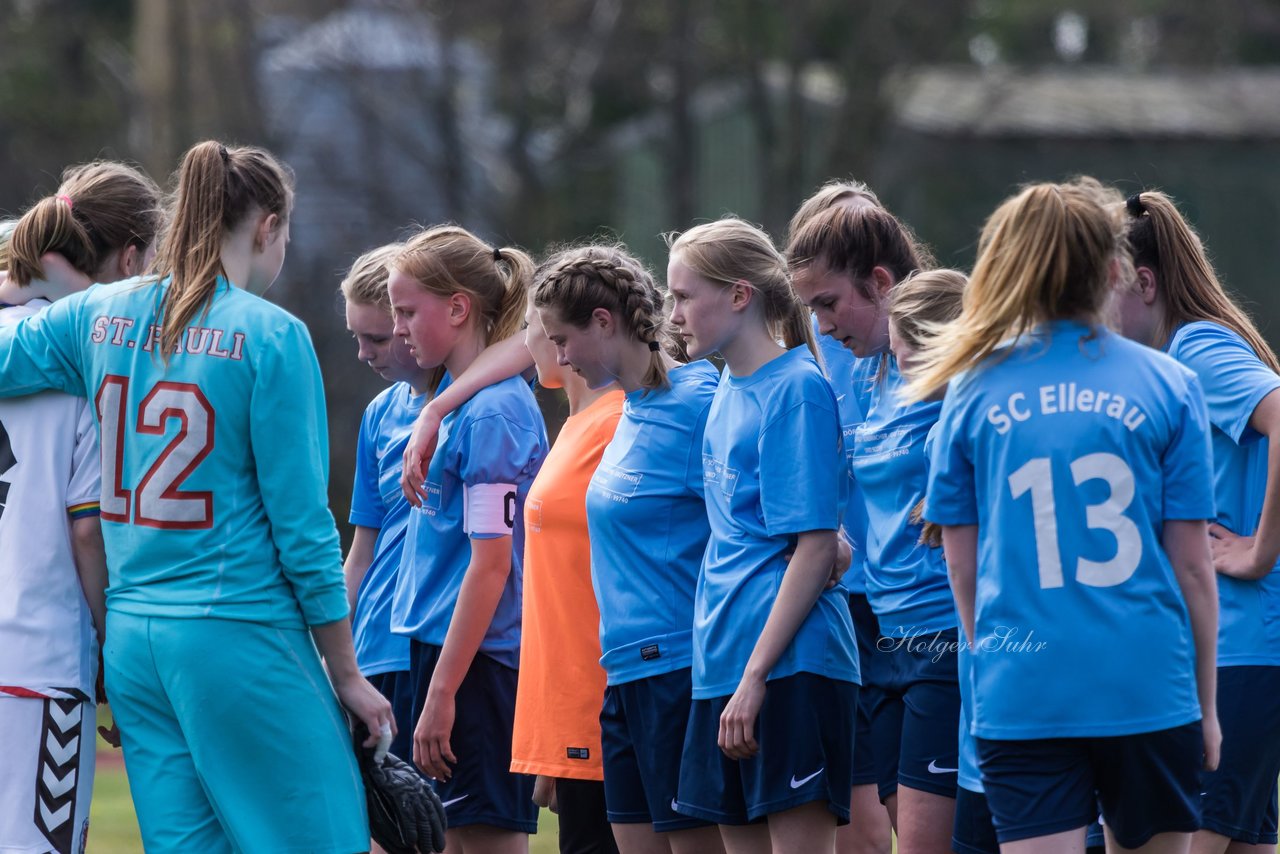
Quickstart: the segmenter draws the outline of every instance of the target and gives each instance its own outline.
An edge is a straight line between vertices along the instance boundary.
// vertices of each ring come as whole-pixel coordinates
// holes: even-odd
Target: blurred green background
[[[327,382],[333,457],[331,491],[336,518],[345,522],[359,413],[380,384],[357,360],[336,305],[335,287],[353,257],[418,225],[456,220],[489,239],[541,252],[552,244],[603,235],[624,239],[661,273],[666,262],[661,233],[731,212],[762,223],[780,240],[794,207],[826,178],[862,178],[935,249],[942,264],[968,267],[984,216],[1019,183],[1088,172],[1128,190],[1158,186],[1174,194],[1202,233],[1227,284],[1245,296],[1274,342],[1280,243],[1280,0],[792,0],[631,0],[9,0],[0,19],[0,211],[14,213],[53,189],[64,165],[98,157],[134,159],[163,182],[189,144],[207,137],[266,144],[294,166],[299,184],[290,255],[272,296],[310,324]],[[551,399],[545,402],[553,429],[562,414]]]
[[[292,165],[299,182],[291,245],[282,277],[269,295],[309,323],[326,379],[332,454],[330,499],[344,534],[360,411],[381,385],[357,360],[338,308],[336,286],[353,257],[420,224],[458,221],[487,239],[541,253],[554,244],[599,237],[624,240],[661,274],[666,262],[662,233],[732,212],[762,224],[780,241],[795,206],[828,178],[864,179],[950,266],[969,267],[984,217],[1020,183],[1086,173],[1130,191],[1159,187],[1173,194],[1200,231],[1225,282],[1252,308],[1263,332],[1279,345],[1280,207],[1280,0],[791,0],[468,0],[9,0],[0,4],[0,211],[13,216],[56,188],[63,167],[99,157],[134,160],[163,183],[188,145],[205,138],[267,145]],[[124,776],[117,763],[103,761],[94,808],[94,851],[138,851]],[[544,401],[552,427],[563,413],[550,397]]]

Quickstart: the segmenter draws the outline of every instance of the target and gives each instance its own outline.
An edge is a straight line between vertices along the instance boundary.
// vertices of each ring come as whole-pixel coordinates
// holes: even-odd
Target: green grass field
[[[107,755],[100,751],[91,812],[89,850],[95,854],[140,854],[143,850],[125,773],[118,753]],[[531,837],[530,854],[555,854],[558,850],[558,837],[556,819],[549,811],[544,810],[540,816],[539,833]]]
[[[89,852],[93,854],[141,854],[143,850],[125,772],[118,753],[111,754],[100,750],[91,809]],[[558,850],[557,827],[554,815],[544,810],[541,816],[539,833],[531,837],[530,854],[555,854]]]

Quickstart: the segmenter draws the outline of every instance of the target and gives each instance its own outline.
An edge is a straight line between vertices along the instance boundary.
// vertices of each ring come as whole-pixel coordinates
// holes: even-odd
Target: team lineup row
[[[260,297],[283,265],[293,193],[289,171],[265,150],[206,142],[185,155],[166,222],[154,183],[120,163],[80,166],[11,228],[0,318],[0,408],[8,459],[0,580],[23,605],[0,612],[5,704],[24,704],[1,735],[35,772],[6,782],[0,844],[82,850],[93,748],[70,758],[45,749],[51,725],[89,733],[94,699],[110,698],[147,850],[367,851],[370,833],[342,706],[419,767],[445,803],[450,851],[524,851],[541,803],[557,806],[563,851],[889,851],[891,827],[903,852],[1078,851],[1093,845],[1128,850],[1217,852],[1274,849],[1280,749],[1280,502],[1272,499],[1271,434],[1280,429],[1277,358],[1218,282],[1196,235],[1163,193],[1123,197],[1091,179],[1027,186],[986,221],[972,275],[937,268],[926,247],[861,183],[829,183],[797,210],[783,251],[755,226],[731,217],[672,234],[665,287],[621,245],[581,245],[535,260],[446,225],[362,255],[340,286],[359,358],[393,384],[367,407],[358,436],[351,547],[343,563],[326,497],[327,452],[322,380],[305,326]],[[550,447],[529,380],[565,394],[570,416]],[[101,640],[106,694],[94,686]],[[53,791],[42,769],[75,784]]]

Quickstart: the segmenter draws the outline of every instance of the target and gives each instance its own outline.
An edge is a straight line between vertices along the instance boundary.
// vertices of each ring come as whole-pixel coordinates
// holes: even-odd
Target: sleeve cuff
[[[349,610],[345,590],[338,589],[332,592],[300,600],[304,618],[308,626],[320,626],[346,618],[349,614]]]
[[[1280,379],[1274,385],[1259,387],[1241,409],[1243,415],[1238,422],[1231,425],[1229,436],[1237,445],[1244,445],[1262,438],[1262,434],[1257,433],[1249,425],[1253,412],[1265,397],[1280,387]]]
[[[936,525],[949,527],[973,525],[980,524],[976,510],[962,510],[954,508],[950,509],[937,507],[926,502],[923,518]]]
[[[1163,521],[1214,521],[1217,517],[1216,511],[1212,508],[1184,507],[1186,508],[1166,508],[1162,514]]]
[[[380,529],[383,525],[385,519],[385,515],[364,512],[360,511],[352,510],[348,518],[349,524],[376,529]]]
[[[772,523],[766,523],[766,532],[771,536],[793,536],[812,531],[839,531],[839,525],[835,517],[826,519],[803,519],[783,520]]]

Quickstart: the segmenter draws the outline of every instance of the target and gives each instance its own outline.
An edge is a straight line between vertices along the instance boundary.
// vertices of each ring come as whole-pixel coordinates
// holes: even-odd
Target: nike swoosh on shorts
[[[797,789],[815,778],[825,770],[825,766],[824,766],[816,771],[802,779],[797,780],[795,776],[793,775],[790,781],[790,787],[793,789]]]

